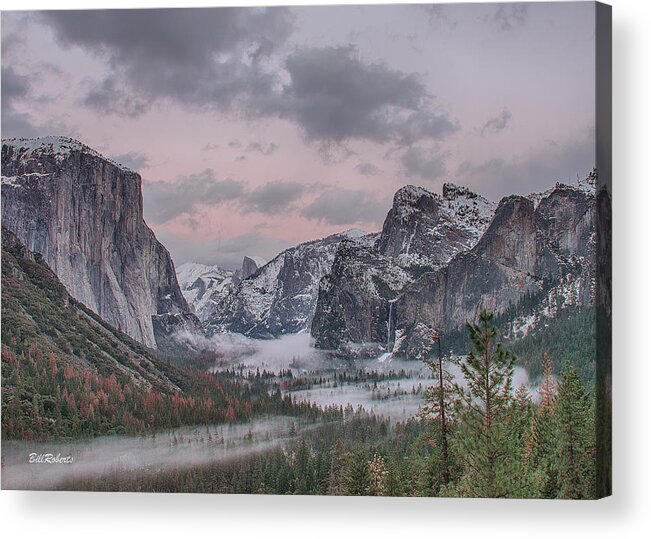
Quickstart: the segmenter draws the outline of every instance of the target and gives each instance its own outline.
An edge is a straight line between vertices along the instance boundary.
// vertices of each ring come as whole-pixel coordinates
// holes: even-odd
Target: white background
[[[612,0],[614,56],[614,169],[613,173],[614,213],[614,495],[606,500],[591,502],[524,501],[250,496],[20,492],[0,492],[0,532],[6,537],[107,537],[156,536],[188,539],[223,536],[272,538],[277,537],[462,537],[575,538],[651,537],[651,404],[651,374],[649,289],[651,261],[648,257],[651,171],[651,83],[651,3],[647,0]],[[181,1],[67,1],[45,2],[0,0],[0,9],[85,8],[181,6]],[[187,5],[304,4],[309,2],[193,1]]]

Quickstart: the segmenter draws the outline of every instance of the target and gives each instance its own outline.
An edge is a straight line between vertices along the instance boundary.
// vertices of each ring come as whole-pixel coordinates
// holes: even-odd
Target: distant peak
[[[339,235],[347,238],[356,239],[368,235],[368,232],[365,231],[358,228],[352,228],[347,230],[340,233]]]
[[[403,205],[414,206],[424,197],[433,199],[437,197],[431,192],[421,187],[412,185],[406,185],[397,191],[394,196],[394,206],[396,205],[405,206]]]
[[[426,195],[432,195],[433,193],[422,187],[409,184],[404,186],[397,191],[397,194],[400,193],[407,195],[421,196]]]
[[[243,261],[248,259],[249,260],[253,262],[258,266],[256,267],[261,267],[265,265],[268,261],[262,257],[253,255],[246,255],[243,257]]]

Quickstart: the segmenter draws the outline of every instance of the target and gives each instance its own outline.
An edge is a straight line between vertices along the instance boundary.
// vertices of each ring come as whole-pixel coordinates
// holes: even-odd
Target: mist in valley
[[[407,360],[384,354],[378,358],[358,359],[341,358],[314,347],[314,339],[307,333],[292,334],[269,340],[252,339],[242,335],[226,333],[209,338],[184,335],[184,339],[201,339],[194,342],[216,353],[220,359],[209,369],[213,372],[235,368],[251,373],[266,371],[275,374],[291,371],[294,376],[321,377],[325,379],[321,384],[305,389],[289,391],[295,399],[311,402],[323,407],[334,405],[345,407],[349,405],[356,409],[361,406],[365,411],[396,421],[402,421],[417,414],[423,402],[425,388],[436,383],[428,366],[421,361]],[[515,366],[513,384],[514,391],[523,386],[527,387],[533,399],[537,399],[537,387],[530,379],[526,369]],[[465,380],[456,361],[446,361],[446,369],[460,386],[465,387]],[[356,374],[361,373],[361,382],[335,382],[335,376],[343,373]],[[374,374],[385,375],[391,379],[375,382],[363,379],[365,375],[372,379]]]
[[[147,436],[106,436],[71,442],[34,442],[13,440],[4,442],[2,449],[2,488],[42,490],[54,489],[74,480],[98,477],[108,474],[154,473],[158,471],[190,467],[211,463],[224,462],[285,446],[309,430],[316,428],[320,423],[310,422],[292,417],[263,418],[242,424],[205,425],[179,428]],[[51,458],[71,458],[69,463],[29,462],[46,459]]]
[[[185,427],[146,436],[108,436],[73,442],[44,442],[10,441],[3,444],[2,459],[2,488],[54,489],[74,480],[100,477],[106,474],[141,474],[227,461],[280,447],[285,447],[321,423],[290,417],[268,417],[241,424],[222,424]],[[210,339],[189,335],[184,338],[195,339],[194,344],[213,350],[218,359],[209,370],[216,372],[235,368],[247,373],[266,372],[297,402],[310,402],[322,408],[333,406],[363,411],[389,420],[394,424],[415,416],[423,406],[425,390],[436,382],[429,368],[422,362],[405,360],[384,355],[379,358],[349,360],[330,356],[326,352],[315,349],[310,335],[304,333],[285,336],[274,340],[254,340],[241,335],[223,334]],[[30,463],[30,455],[72,456],[71,464]],[[528,387],[533,398],[537,393],[530,383],[526,370],[518,367],[514,373],[514,390],[523,385]],[[466,384],[456,362],[446,362],[446,368],[460,386]],[[282,386],[291,370],[294,385]]]

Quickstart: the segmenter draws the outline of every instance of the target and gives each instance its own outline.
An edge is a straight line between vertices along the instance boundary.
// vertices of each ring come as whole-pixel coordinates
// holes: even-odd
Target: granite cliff
[[[380,351],[418,358],[430,344],[434,331],[457,332],[483,308],[499,314],[514,311],[509,332],[523,335],[534,324],[568,306],[589,306],[594,298],[596,216],[594,186],[597,178],[593,173],[584,184],[571,186],[559,184],[546,192],[525,197],[512,195],[502,199],[497,207],[466,189],[446,184],[442,197],[411,186],[401,189],[394,198],[394,204],[385,221],[381,236],[370,250],[342,244],[336,254],[332,272],[321,281],[316,311],[311,330],[319,348],[350,352],[355,349],[370,355]],[[526,303],[526,309],[515,308]]]
[[[179,329],[200,330],[199,322],[191,312],[179,288],[171,256],[144,221],[140,175],[102,156],[87,146],[66,137],[45,137],[33,139],[3,139],[2,155],[2,225],[15,234],[29,250],[39,253],[74,298],[96,313],[104,320],[151,349],[167,343],[171,333]]]

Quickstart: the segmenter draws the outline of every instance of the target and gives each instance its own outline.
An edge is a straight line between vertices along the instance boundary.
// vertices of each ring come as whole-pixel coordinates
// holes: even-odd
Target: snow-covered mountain
[[[381,350],[417,357],[435,331],[455,332],[484,308],[501,315],[512,310],[522,313],[511,324],[511,331],[522,335],[539,321],[569,306],[587,307],[593,302],[595,294],[596,224],[595,172],[577,185],[557,184],[550,190],[527,197],[513,195],[503,198],[497,206],[463,188],[445,184],[442,198],[421,188],[408,186],[397,192],[380,237],[372,250],[342,244],[336,255],[332,272],[322,281],[311,331],[318,347],[351,351],[362,346],[371,353]]]
[[[433,193],[421,187],[409,185],[398,190],[394,196],[393,205],[386,218],[377,246],[379,253],[392,259],[403,268],[413,267],[438,268],[445,264],[456,254],[470,249],[477,243],[490,223],[497,205],[464,187],[460,187],[450,183],[444,183],[441,195]]]
[[[443,266],[456,254],[471,249],[477,242],[491,221],[496,205],[465,188],[448,183],[444,185],[442,195],[432,193],[420,187],[406,186],[396,193],[391,211],[387,215],[381,233],[371,234],[354,229],[319,240],[304,243],[283,252],[248,278],[211,298],[204,299],[203,311],[197,310],[209,333],[236,332],[259,338],[271,338],[284,334],[310,330],[316,313],[320,286],[343,293],[352,293],[353,288],[366,298],[362,305],[356,305],[349,315],[353,317],[384,304],[386,297],[395,295],[425,271],[432,271]],[[341,277],[356,275],[353,280],[344,284],[331,279],[332,274]],[[319,316],[321,321],[327,308],[324,304]],[[206,305],[213,312],[206,318]],[[380,327],[374,336],[383,332]],[[197,291],[204,289],[197,283]],[[333,313],[334,318],[342,313]]]
[[[219,267],[215,265],[207,265],[194,262],[189,262],[181,265],[176,269],[177,277],[182,294],[199,319],[203,322],[210,310],[211,298],[215,295],[221,296],[227,292],[232,284],[234,272]]]
[[[295,333],[309,330],[316,307],[320,279],[330,272],[337,248],[342,241],[347,240],[360,245],[371,245],[377,238],[377,234],[369,234],[356,229],[321,239],[300,244],[281,253],[268,263],[230,289],[227,294],[217,301],[214,312],[206,322],[208,333],[235,332],[258,338],[269,338],[289,333]]]
[[[393,314],[392,306],[401,291],[423,274],[444,267],[455,255],[468,251],[476,245],[490,223],[497,205],[464,187],[446,183],[440,196],[421,187],[409,185],[397,190],[377,242],[364,248],[344,242],[337,251],[332,272],[322,280],[311,330],[319,347],[331,349],[373,343],[380,344],[386,348]]]
[[[224,269],[216,265],[207,265],[194,262],[185,263],[177,268],[177,276],[181,290],[186,300],[201,321],[205,322],[211,317],[220,301],[235,289],[240,282],[254,274],[261,267],[267,263],[262,257],[254,256],[244,256],[241,267],[234,271]]]

